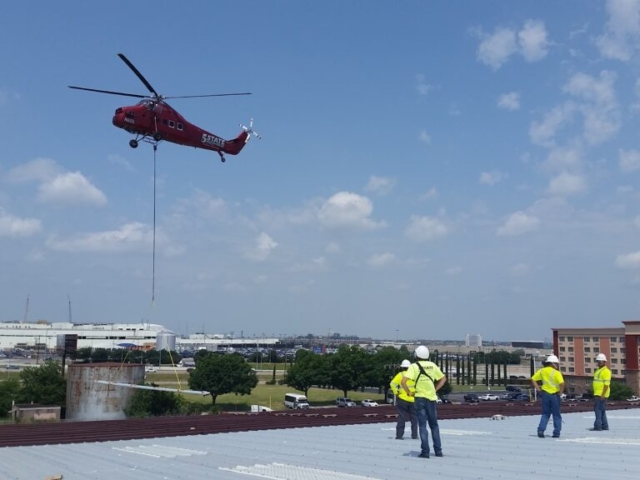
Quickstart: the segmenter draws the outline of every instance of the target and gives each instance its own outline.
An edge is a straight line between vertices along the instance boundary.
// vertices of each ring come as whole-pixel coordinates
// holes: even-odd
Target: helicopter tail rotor
[[[253,130],[253,117],[252,119],[251,117],[250,122],[248,127],[242,124],[238,124],[249,136],[253,134],[256,138],[260,139],[263,137]]]

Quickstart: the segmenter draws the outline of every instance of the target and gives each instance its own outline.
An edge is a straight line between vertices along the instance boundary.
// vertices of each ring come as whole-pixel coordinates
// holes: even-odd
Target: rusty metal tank
[[[155,349],[158,351],[175,351],[176,345],[176,336],[173,332],[163,331],[157,334],[156,339],[156,345]]]
[[[99,363],[95,364],[69,364],[67,375],[66,420],[104,420],[125,419],[124,411],[137,389],[117,386],[97,382],[108,382],[134,385],[143,381],[145,374],[144,365],[140,364]]]

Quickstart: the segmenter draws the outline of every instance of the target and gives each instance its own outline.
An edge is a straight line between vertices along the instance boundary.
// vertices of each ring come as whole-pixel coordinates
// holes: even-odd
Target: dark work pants
[[[397,397],[396,400],[396,406],[398,413],[398,418],[396,428],[396,438],[399,439],[403,438],[405,429],[405,423],[410,421],[411,425],[411,435],[413,439],[418,439],[418,424],[417,413],[413,402],[409,402]]]
[[[606,414],[606,407],[607,399],[600,399],[600,397],[596,397],[595,402],[594,408],[595,416],[594,428],[598,430],[602,429],[607,431],[609,428],[608,422]]]

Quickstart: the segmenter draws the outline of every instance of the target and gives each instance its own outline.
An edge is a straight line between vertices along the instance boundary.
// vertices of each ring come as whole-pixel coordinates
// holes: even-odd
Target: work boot
[[[425,453],[423,452],[418,455],[418,458],[428,458],[426,459],[430,458],[430,457],[429,453]]]
[[[545,438],[544,432],[542,431],[538,431],[537,434],[539,438]]]

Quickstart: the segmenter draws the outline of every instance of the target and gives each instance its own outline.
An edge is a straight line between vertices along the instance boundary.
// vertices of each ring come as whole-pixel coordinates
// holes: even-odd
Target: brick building
[[[596,368],[595,357],[598,353],[606,354],[613,380],[625,381],[637,395],[640,391],[640,366],[639,362],[640,338],[640,321],[623,321],[623,327],[613,328],[553,328],[553,349],[560,361],[560,369],[567,383],[568,391],[578,393],[585,391],[591,384],[591,379]]]

